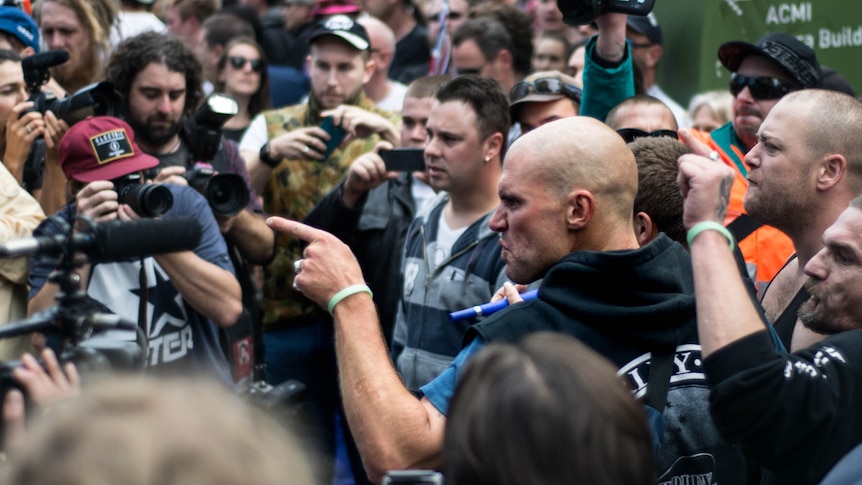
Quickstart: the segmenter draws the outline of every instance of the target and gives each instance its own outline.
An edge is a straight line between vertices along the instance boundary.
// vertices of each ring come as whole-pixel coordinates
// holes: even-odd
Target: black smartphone
[[[439,472],[428,470],[400,470],[398,471],[390,471],[383,477],[382,485],[444,485],[444,480],[443,475]]]
[[[343,140],[346,134],[345,130],[339,126],[335,126],[332,116],[325,118],[319,126],[322,129],[330,135],[330,139],[326,144],[326,149],[323,155],[323,161],[327,160],[333,152]]]
[[[392,150],[380,150],[379,155],[383,160],[387,171],[412,172],[425,170],[424,153],[424,149],[412,148],[396,148]]]

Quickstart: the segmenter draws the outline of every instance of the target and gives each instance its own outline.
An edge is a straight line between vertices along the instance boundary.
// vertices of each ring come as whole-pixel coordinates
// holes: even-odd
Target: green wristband
[[[700,234],[705,231],[712,230],[717,231],[727,238],[730,250],[733,251],[735,242],[732,233],[723,225],[713,221],[704,221],[694,225],[687,233],[687,242],[690,248],[692,241]]]
[[[370,288],[365,284],[355,284],[357,285],[352,285],[345,288],[336,293],[330,300],[328,304],[328,311],[331,315],[336,305],[346,298],[357,293],[365,292],[366,293],[373,297],[373,294]]]

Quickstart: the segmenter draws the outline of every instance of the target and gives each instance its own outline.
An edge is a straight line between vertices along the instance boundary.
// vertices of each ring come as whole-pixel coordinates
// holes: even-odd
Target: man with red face
[[[465,346],[445,372],[420,389],[420,398],[407,390],[405,379],[394,369],[385,352],[373,302],[361,289],[364,278],[347,246],[329,234],[291,221],[271,218],[270,226],[309,242],[295,282],[305,295],[332,310],[345,412],[366,466],[373,479],[390,469],[439,467],[446,417],[456,381],[473,354],[490,342],[512,342],[532,332],[547,330],[571,334],[612,360],[640,397],[655,392],[658,373],[652,372],[653,362],[664,359],[666,371],[675,376],[667,382],[667,425],[656,460],[660,483],[682,483],[695,480],[720,483],[745,483],[741,454],[721,441],[708,416],[708,385],[702,370],[689,256],[683,248],[662,234],[641,248],[632,229],[632,209],[638,185],[637,168],[633,154],[618,134],[595,118],[571,117],[548,123],[522,136],[508,149],[496,192],[500,201],[487,223],[497,233],[506,276],[515,283],[527,284],[542,279],[536,299],[512,305],[470,327],[463,340]],[[451,136],[446,128],[455,126],[438,91],[438,101],[429,118],[426,160],[434,184],[435,167],[450,169],[459,160],[451,156],[455,151],[464,152],[468,143]],[[439,272],[440,277],[451,277],[448,286],[475,292],[460,272]],[[429,292],[420,271],[416,280],[413,299]],[[436,137],[440,137],[447,160],[437,161]],[[449,299],[440,290],[441,298],[427,298],[430,305],[444,306]],[[506,296],[516,302],[514,286],[506,284]],[[411,259],[406,260],[405,280],[409,281]],[[453,82],[473,76],[458,76]]]

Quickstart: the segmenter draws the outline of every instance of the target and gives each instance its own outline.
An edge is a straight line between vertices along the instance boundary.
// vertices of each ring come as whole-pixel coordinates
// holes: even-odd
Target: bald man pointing
[[[371,479],[377,481],[385,471],[394,469],[440,467],[446,411],[462,364],[488,342],[515,341],[529,333],[546,329],[573,335],[615,363],[638,397],[644,397],[663,414],[665,432],[655,434],[662,441],[656,464],[661,481],[688,480],[708,476],[719,483],[741,483],[744,470],[739,452],[721,443],[707,410],[708,388],[703,376],[696,326],[690,258],[683,248],[662,235],[639,249],[632,225],[633,201],[637,191],[637,169],[634,156],[617,133],[593,118],[575,117],[552,122],[523,135],[509,149],[498,188],[500,203],[489,225],[500,234],[507,276],[516,283],[528,283],[544,278],[537,299],[512,305],[471,327],[465,337],[465,347],[450,368],[423,388],[419,400],[403,386],[387,355],[371,298],[362,290],[363,277],[348,248],[332,236],[291,221],[271,219],[274,228],[310,242],[295,282],[305,295],[333,311],[340,376],[346,414]],[[506,286],[510,301],[520,300],[513,288]],[[524,417],[541,420],[549,417]]]

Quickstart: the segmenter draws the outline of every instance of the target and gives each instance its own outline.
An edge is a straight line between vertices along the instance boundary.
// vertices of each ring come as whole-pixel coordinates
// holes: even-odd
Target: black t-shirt
[[[427,33],[426,28],[418,24],[403,38],[397,42],[395,54],[389,69],[389,78],[407,85],[417,78],[427,75],[430,61],[430,49],[427,42]]]
[[[710,410],[717,427],[727,441],[741,444],[746,456],[766,468],[762,484],[800,485],[818,483],[842,457],[862,440],[862,418],[857,411],[862,398],[862,329],[837,333],[809,347],[790,354],[776,351],[768,332],[759,332],[740,339],[718,350],[705,359],[705,372],[711,387]]]

